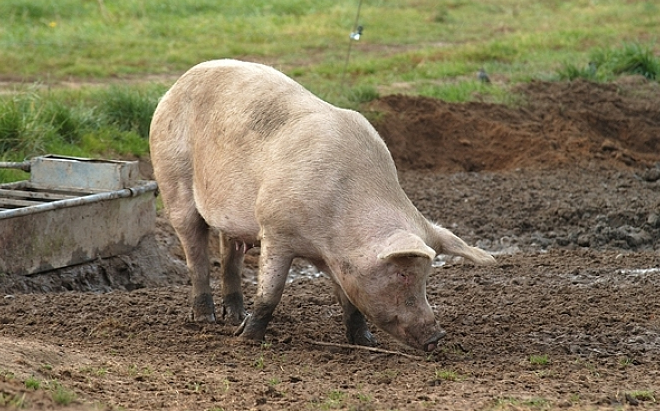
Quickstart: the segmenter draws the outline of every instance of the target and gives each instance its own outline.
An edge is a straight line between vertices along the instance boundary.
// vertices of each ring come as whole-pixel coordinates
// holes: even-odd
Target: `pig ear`
[[[492,255],[479,248],[468,246],[465,242],[450,231],[433,223],[432,228],[432,234],[430,240],[431,246],[440,253],[461,256],[470,260],[477,264],[485,265],[494,264],[496,261]]]
[[[384,260],[397,257],[423,257],[431,260],[435,257],[436,253],[431,247],[427,246],[421,238],[411,233],[399,230],[392,235],[386,240],[386,245],[382,251],[378,254],[378,259]]]

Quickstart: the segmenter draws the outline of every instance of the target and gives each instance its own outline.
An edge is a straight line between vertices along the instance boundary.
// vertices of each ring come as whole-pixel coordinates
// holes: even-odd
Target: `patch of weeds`
[[[598,68],[595,62],[590,62],[589,64],[583,67],[579,67],[572,63],[566,63],[559,69],[557,73],[560,80],[567,80],[572,81],[578,79],[585,79],[595,81]]]
[[[108,373],[108,369],[104,367],[100,367],[96,368],[89,366],[91,367],[84,367],[80,369],[80,373],[85,373],[94,374],[98,376],[104,376]]]
[[[636,365],[639,363],[635,359],[627,357],[623,357],[619,359],[619,365],[623,367],[627,367],[631,365]]]
[[[139,374],[139,370],[138,366],[134,364],[130,364],[128,367],[128,374],[131,376],[136,376]]]
[[[643,76],[649,80],[660,80],[660,59],[654,55],[652,48],[638,43],[624,43],[621,47],[615,48],[609,48],[605,47],[593,49],[590,53],[590,62],[582,66],[576,65],[572,63],[567,63],[561,68],[557,72],[559,78],[563,80],[573,80],[578,78],[582,78],[595,81],[608,81],[613,79],[617,76],[626,74],[631,75],[639,75]]]
[[[26,387],[26,388],[30,389],[37,390],[41,387],[41,382],[33,376],[32,376],[28,378],[27,378],[24,383]]]
[[[162,88],[154,88],[150,89],[131,87],[124,87],[112,86],[100,94],[100,103],[97,107],[100,116],[105,124],[114,126],[123,131],[136,133],[141,137],[147,139],[151,120],[159,99],[163,92]]]
[[[435,378],[438,380],[453,381],[457,381],[459,380],[459,376],[455,371],[449,370],[436,370],[435,373]]]
[[[6,370],[0,370],[0,377],[1,377],[5,380],[11,380],[15,379],[15,375],[13,372]]]
[[[625,393],[625,395],[628,400],[632,399],[636,401],[641,401],[656,402],[655,396],[653,391],[647,390],[636,390]]]
[[[270,379],[269,378],[268,383],[269,385],[274,386],[280,383],[281,381],[276,377],[274,377]]]
[[[25,403],[25,392],[21,395],[17,394],[12,394],[0,392],[0,406],[5,407],[16,409],[24,408]]]
[[[359,401],[364,403],[371,402],[372,398],[368,395],[363,393],[358,393],[357,396],[356,396]]]
[[[543,398],[532,398],[527,400],[523,401],[523,404],[529,406],[537,408],[546,408],[550,405],[548,401],[549,400],[547,400]]]
[[[398,375],[398,371],[394,370],[387,370],[380,372],[376,372],[374,375],[375,378],[377,383],[382,384],[389,384],[393,381],[395,380]]]
[[[459,344],[450,344],[452,345],[443,346],[442,348],[442,352],[446,354],[449,354],[457,356],[462,358],[466,358],[471,356],[471,352],[463,347]]]
[[[72,403],[76,398],[76,394],[72,391],[67,389],[58,382],[53,380],[50,385],[51,396],[54,402],[60,405],[68,405]]]
[[[254,367],[259,370],[263,370],[265,366],[265,362],[263,353],[262,353],[254,360],[253,365]]]
[[[380,95],[376,88],[370,85],[363,85],[351,89],[347,97],[350,102],[360,104],[369,102],[379,98]]]
[[[194,381],[190,383],[189,383],[187,387],[189,390],[195,393],[199,393],[206,392],[207,390],[203,382],[200,382]]]
[[[533,365],[542,365],[540,366],[548,365],[550,361],[548,355],[544,354],[542,355],[530,355],[529,360],[529,362]]]
[[[611,64],[612,72],[617,75],[624,74],[634,74],[641,75],[650,80],[660,79],[660,60],[655,57],[651,48],[635,43],[626,43],[623,47],[612,51],[609,63]]]
[[[583,363],[580,359],[576,359],[575,363],[578,364],[583,364],[584,366],[593,376],[598,377],[601,375],[594,364],[588,361]]]
[[[329,392],[329,393],[323,404],[321,406],[322,409],[338,409],[343,407],[345,399],[345,393],[339,390],[333,390]]]

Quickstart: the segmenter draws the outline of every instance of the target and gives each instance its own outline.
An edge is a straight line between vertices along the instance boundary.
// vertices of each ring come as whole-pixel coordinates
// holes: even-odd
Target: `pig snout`
[[[440,329],[439,330],[435,332],[435,334],[424,342],[423,345],[423,350],[427,352],[429,352],[433,351],[437,348],[439,340],[445,337],[446,333],[444,330]]]
[[[418,324],[407,327],[404,332],[407,338],[404,338],[410,346],[420,349],[426,352],[434,351],[438,346],[439,341],[447,334],[441,327],[439,327],[436,321],[432,321],[423,325]]]
[[[434,351],[439,345],[439,341],[446,336],[446,332],[438,324],[434,319],[427,321],[406,321],[399,316],[396,321],[399,324],[395,327],[381,327],[401,342],[413,348],[419,349],[428,352]]]

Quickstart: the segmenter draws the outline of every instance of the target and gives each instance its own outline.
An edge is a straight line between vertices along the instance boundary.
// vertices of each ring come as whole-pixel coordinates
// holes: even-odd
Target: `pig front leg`
[[[377,340],[369,330],[365,317],[349,300],[345,293],[338,283],[335,282],[334,287],[336,297],[342,308],[343,314],[343,322],[346,328],[346,336],[349,343],[365,346],[374,346],[378,344]]]
[[[286,280],[293,256],[279,249],[266,239],[262,239],[261,246],[260,264],[257,293],[252,314],[248,315],[234,334],[244,339],[251,340],[262,341],[265,335],[267,326],[271,319],[274,311],[281,299]]]
[[[233,325],[240,325],[246,317],[247,313],[244,308],[244,302],[241,283],[241,274],[244,257],[244,251],[242,247],[238,246],[239,242],[230,239],[224,233],[220,233],[221,269],[222,295],[223,299],[222,314],[224,320]]]

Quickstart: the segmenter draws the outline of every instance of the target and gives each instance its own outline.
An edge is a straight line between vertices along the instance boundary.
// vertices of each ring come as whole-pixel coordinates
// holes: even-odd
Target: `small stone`
[[[591,239],[590,236],[583,234],[584,235],[580,235],[577,240],[578,245],[582,247],[589,247],[591,243]]]
[[[653,212],[649,214],[646,221],[649,226],[654,227],[658,227],[660,224],[660,216],[657,214]]]

